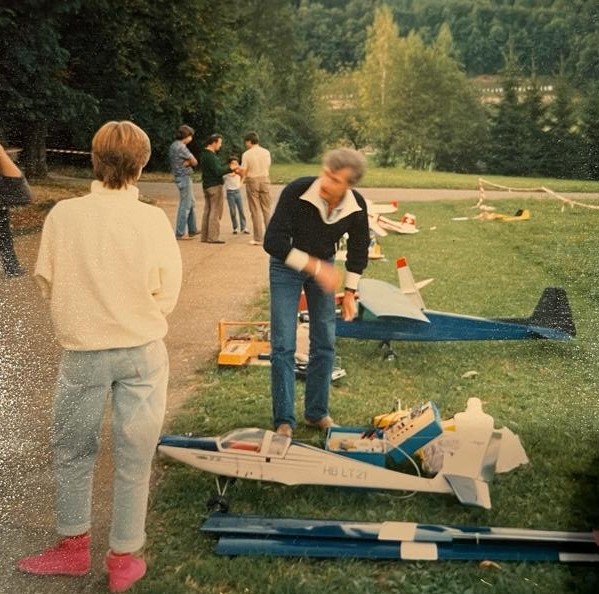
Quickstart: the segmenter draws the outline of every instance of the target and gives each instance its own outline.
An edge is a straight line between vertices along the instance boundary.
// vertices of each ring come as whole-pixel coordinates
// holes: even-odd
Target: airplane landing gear
[[[215,494],[208,499],[207,505],[208,511],[213,512],[227,513],[229,510],[229,506],[230,506],[228,498],[217,494]]]
[[[385,361],[394,361],[398,358],[391,346],[390,341],[381,341],[380,347],[382,355],[382,359]]]
[[[224,482],[221,484],[221,477],[216,476],[215,479],[217,492],[211,496],[207,502],[208,511],[215,512],[228,513],[230,506],[229,499],[226,495],[227,488],[234,483],[236,479],[229,477],[224,478]]]

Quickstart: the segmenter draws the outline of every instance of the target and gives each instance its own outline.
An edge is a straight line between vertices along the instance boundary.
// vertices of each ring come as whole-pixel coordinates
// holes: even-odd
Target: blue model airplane
[[[215,549],[216,554],[231,555],[258,555],[327,558],[352,558],[415,561],[483,560],[506,561],[547,561],[569,563],[599,563],[599,553],[596,530],[590,533],[478,526],[459,526],[436,524],[421,524],[399,521],[372,522],[312,519],[282,518],[217,513],[211,515],[201,527],[201,532],[219,536]]]
[[[336,325],[336,336],[380,340],[387,344],[393,340],[427,341],[548,339],[564,341],[575,337],[576,330],[566,292],[561,288],[545,288],[531,316],[524,318],[486,318],[427,310],[418,290],[432,280],[415,283],[405,258],[399,258],[397,264],[400,287],[379,280],[364,278],[360,280],[358,291],[359,297],[357,318],[350,322],[338,319]]]

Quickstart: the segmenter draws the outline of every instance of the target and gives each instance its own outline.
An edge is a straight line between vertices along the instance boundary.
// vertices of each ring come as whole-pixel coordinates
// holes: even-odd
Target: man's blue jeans
[[[276,258],[270,258],[270,293],[271,305],[270,310],[271,332],[271,387],[274,427],[287,422],[293,429],[296,425],[295,410],[295,361],[298,303],[303,286],[307,298],[309,317],[309,333],[310,349],[305,388],[304,417],[315,422],[329,414],[328,407],[330,385],[335,356],[335,304],[334,295],[324,292],[312,277],[302,272],[295,271]]]
[[[195,198],[193,188],[193,182],[191,176],[186,175],[175,177],[175,182],[179,191],[179,203],[176,224],[176,236],[180,237],[188,233],[192,235],[197,234],[197,227],[195,209]]]

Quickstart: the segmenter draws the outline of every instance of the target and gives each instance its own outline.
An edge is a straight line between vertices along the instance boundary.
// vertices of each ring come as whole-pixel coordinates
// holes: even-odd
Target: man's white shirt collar
[[[333,210],[330,216],[328,214],[328,204],[320,195],[320,180],[318,177],[300,198],[312,204],[318,209],[322,219],[327,224],[334,224],[339,220],[355,212],[362,210],[358,204],[354,194],[352,190],[348,189],[340,202]]]

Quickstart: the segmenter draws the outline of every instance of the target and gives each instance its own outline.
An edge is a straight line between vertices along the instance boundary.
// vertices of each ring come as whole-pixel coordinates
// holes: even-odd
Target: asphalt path
[[[0,278],[0,543],[0,594],[67,594],[106,592],[106,583],[102,568],[110,519],[111,496],[110,448],[108,431],[104,431],[102,452],[98,461],[94,488],[92,544],[93,572],[82,578],[40,578],[21,574],[13,569],[15,560],[55,542],[53,505],[54,491],[49,442],[52,397],[60,350],[53,337],[47,309],[30,275],[15,279]],[[167,423],[179,406],[194,390],[197,370],[214,359],[218,351],[217,324],[220,319],[242,319],[248,314],[253,302],[267,285],[267,257],[262,248],[249,244],[250,235],[232,235],[229,216],[226,207],[221,226],[222,245],[201,243],[198,239],[179,242],[183,261],[183,285],[178,305],[169,318],[169,333],[166,340],[171,362]],[[420,190],[367,188],[361,190],[365,197],[378,202],[400,202],[413,202],[428,200],[479,199],[479,190]],[[174,226],[178,198],[175,184],[140,182],[141,192],[165,211]],[[39,243],[38,233],[16,237],[15,242],[20,261],[32,271]],[[486,199],[527,196],[532,193],[486,192]],[[203,204],[201,188],[196,186],[198,219],[201,215]],[[276,199],[282,187],[273,185],[272,194]],[[567,194],[574,199],[589,195]]]

